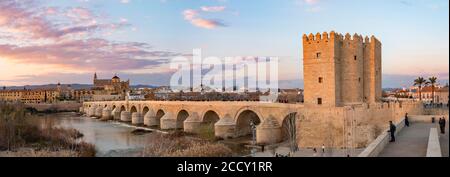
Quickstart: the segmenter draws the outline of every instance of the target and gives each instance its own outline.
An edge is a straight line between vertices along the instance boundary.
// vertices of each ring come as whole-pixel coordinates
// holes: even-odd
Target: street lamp
[[[250,126],[252,134],[252,144],[255,145],[256,143],[256,126],[254,122],[252,121],[254,120],[250,120]]]

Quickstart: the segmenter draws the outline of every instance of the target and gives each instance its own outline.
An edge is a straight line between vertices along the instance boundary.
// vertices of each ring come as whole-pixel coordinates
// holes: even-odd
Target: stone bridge
[[[100,118],[106,120],[119,120],[125,122],[130,122],[135,125],[142,125],[159,128],[163,130],[178,129],[182,129],[186,132],[197,133],[201,130],[203,126],[212,126],[216,137],[225,138],[236,138],[252,134],[250,123],[252,121],[257,125],[256,132],[256,142],[262,144],[271,144],[283,141],[287,136],[288,119],[292,118],[291,113],[298,113],[303,109],[303,105],[299,104],[264,103],[258,102],[200,102],[178,101],[109,101],[105,102],[85,102],[79,111],[87,114],[87,116]]]

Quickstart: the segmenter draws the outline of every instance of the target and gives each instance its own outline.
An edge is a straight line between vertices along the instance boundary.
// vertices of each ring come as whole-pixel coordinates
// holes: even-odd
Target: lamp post
[[[254,120],[250,120],[250,126],[252,134],[252,144],[255,145],[256,143],[256,126],[253,121]]]
[[[250,120],[250,127],[252,135],[252,145],[254,146],[256,143],[256,126],[253,121],[254,120]],[[255,156],[256,151],[257,150],[253,147],[251,151],[252,156]]]

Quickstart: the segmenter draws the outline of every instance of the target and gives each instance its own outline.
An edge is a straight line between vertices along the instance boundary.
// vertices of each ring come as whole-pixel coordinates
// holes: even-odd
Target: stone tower
[[[348,33],[344,36],[333,31],[329,34],[327,33],[312,35],[314,34],[303,35],[304,84],[305,88],[304,93],[305,105],[333,106],[340,106],[365,103],[371,103],[380,101],[381,97],[381,43],[373,36],[369,39],[356,34],[352,36]]]

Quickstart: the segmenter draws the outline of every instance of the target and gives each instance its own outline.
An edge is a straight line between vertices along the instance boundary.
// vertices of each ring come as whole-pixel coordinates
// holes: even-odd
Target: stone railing
[[[435,118],[435,123],[438,123],[440,117],[441,118],[445,118],[447,121],[448,123],[448,115],[410,115],[409,117],[409,121],[412,122],[428,123],[432,123],[432,118]]]
[[[426,157],[442,157],[441,149],[439,140],[439,136],[438,133],[437,128],[432,128],[431,127],[428,141],[427,154],[426,152]]]
[[[390,134],[388,132],[389,129],[390,128],[386,129],[371,143],[357,156],[360,157],[377,157],[380,153],[385,147],[389,142],[390,138]],[[405,123],[404,124],[405,119],[401,119],[403,120],[396,124],[396,130],[395,134],[397,135],[403,128]]]
[[[446,106],[445,108],[428,108],[424,109],[424,114],[427,115],[449,115],[449,110]]]

